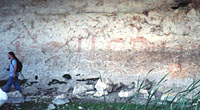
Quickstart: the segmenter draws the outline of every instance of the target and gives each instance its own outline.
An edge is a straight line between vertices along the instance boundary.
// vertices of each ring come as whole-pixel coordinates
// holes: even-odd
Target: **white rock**
[[[162,101],[169,101],[170,102],[171,101],[175,98],[175,99],[174,102],[178,101],[177,100],[177,97],[176,99],[175,96],[175,94],[170,93],[172,94],[165,93],[167,94],[163,94],[161,98]]]
[[[110,78],[104,78],[103,77],[102,82],[104,82],[109,85],[113,85],[113,83]]]
[[[149,95],[148,91],[146,89],[142,89],[138,92],[143,95],[143,98],[147,98]]]
[[[97,91],[94,96],[101,96],[106,95],[109,93],[107,92],[112,92],[113,86],[113,85],[106,84],[109,83],[110,83],[107,79],[107,82],[108,83],[103,82],[99,79],[96,84],[95,87]],[[106,81],[106,80],[105,79],[105,81]]]
[[[66,95],[64,94],[62,94],[55,97],[58,98],[62,99],[66,98]]]
[[[52,110],[56,108],[54,104],[49,104],[48,106],[48,110]]]
[[[7,102],[8,98],[7,94],[3,91],[2,90],[1,88],[0,91],[0,107],[5,103]]]
[[[197,13],[196,13],[195,9],[191,9],[187,14],[187,17],[192,18],[193,18],[197,17]]]
[[[130,97],[134,95],[135,91],[136,90],[125,91],[121,90],[118,94],[118,96],[122,98],[125,97]]]
[[[69,99],[67,98],[62,98],[64,99],[59,98],[55,98],[52,102],[53,104],[58,105],[62,105],[68,103],[69,103]]]
[[[88,95],[92,95],[95,94],[95,91],[89,91],[84,94]]]
[[[138,92],[144,94],[148,94],[148,91],[144,89],[142,89]]]
[[[25,98],[25,102],[29,102],[32,101],[30,96],[28,96]]]
[[[80,106],[77,108],[81,110],[84,108]]]
[[[108,92],[106,91],[102,91],[104,92],[97,92],[93,95],[96,97],[99,97],[108,95]]]
[[[13,92],[9,92],[7,93],[8,97],[23,97],[23,96],[19,91],[15,91]]]
[[[87,85],[83,84],[85,85],[78,84],[74,87],[73,91],[73,95],[76,95],[84,93],[87,91],[94,90],[94,86],[92,85]]]

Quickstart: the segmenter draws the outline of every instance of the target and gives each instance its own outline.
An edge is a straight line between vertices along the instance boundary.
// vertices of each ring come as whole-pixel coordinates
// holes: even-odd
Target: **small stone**
[[[134,95],[135,91],[136,90],[124,91],[123,90],[119,92],[118,95],[118,96],[122,98],[125,97],[130,97]]]
[[[53,104],[58,105],[62,105],[68,103],[69,103],[69,99],[65,98],[63,99],[57,98],[55,98],[52,102]]]
[[[7,93],[8,97],[23,97],[23,96],[19,91],[15,91],[13,92],[9,92]]]
[[[49,104],[48,106],[48,110],[52,110],[56,108],[54,104]]]
[[[93,95],[96,97],[99,97],[108,95],[108,92],[106,91],[102,92],[97,92]]]
[[[120,89],[124,86],[126,86],[121,82],[114,84],[113,89],[113,91],[116,91]]]
[[[88,95],[92,95],[95,94],[95,91],[89,91],[84,94]]]
[[[161,98],[161,101],[167,101],[171,102],[175,97],[174,103],[175,102],[177,101],[177,97],[176,99],[175,96],[175,94],[170,93],[172,94],[167,93],[165,94],[163,94]]]
[[[77,108],[81,110],[84,108],[80,106]]]
[[[73,91],[73,95],[76,95],[84,93],[87,91],[94,90],[94,86],[92,85],[82,85],[84,84],[80,85],[82,84],[78,84],[74,87]]]
[[[56,98],[62,99],[66,98],[66,95],[65,94],[61,94],[61,95],[56,96]]]
[[[31,97],[29,96],[28,95],[25,99],[25,102],[30,102],[31,101]]]

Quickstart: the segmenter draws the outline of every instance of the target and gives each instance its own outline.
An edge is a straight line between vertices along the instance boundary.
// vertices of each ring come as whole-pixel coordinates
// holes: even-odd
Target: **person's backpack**
[[[22,63],[20,63],[22,62],[16,59],[17,63],[17,72],[21,72],[23,67]],[[11,59],[11,63],[12,65],[12,61]]]
[[[17,63],[17,72],[21,72],[23,67],[22,63],[20,63],[22,62],[18,60]]]

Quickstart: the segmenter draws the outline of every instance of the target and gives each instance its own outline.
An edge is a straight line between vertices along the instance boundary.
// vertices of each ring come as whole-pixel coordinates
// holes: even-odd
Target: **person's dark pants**
[[[12,85],[13,83],[14,85],[17,91],[18,90],[20,92],[22,92],[21,89],[19,82],[18,77],[12,78],[14,77],[9,77],[8,81],[4,90],[2,91],[7,92],[8,92],[10,88]]]

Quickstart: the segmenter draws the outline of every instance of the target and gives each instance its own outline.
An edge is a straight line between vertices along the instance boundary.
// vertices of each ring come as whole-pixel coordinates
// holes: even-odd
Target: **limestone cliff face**
[[[52,0],[22,0],[18,1],[14,0],[5,0],[0,3],[0,50],[1,51],[0,58],[2,62],[0,66],[5,69],[9,62],[7,59],[7,51],[14,51],[24,65],[23,74],[30,80],[34,80],[35,76],[37,75],[41,84],[46,84],[53,79],[62,79],[62,74],[70,74],[75,78],[93,78],[99,76],[99,71],[103,71],[103,77],[110,77],[114,80],[128,82],[132,80],[131,78],[148,72],[150,69],[155,68],[150,76],[154,79],[161,78],[165,73],[170,73],[168,77],[170,80],[177,79],[194,79],[199,77],[200,53],[200,16],[198,4],[190,3],[182,7],[177,7],[177,2],[168,0],[118,0],[114,1],[108,0],[60,0],[56,1]],[[6,75],[6,71],[1,70],[1,78]],[[172,9],[173,3],[176,5],[177,9]]]

